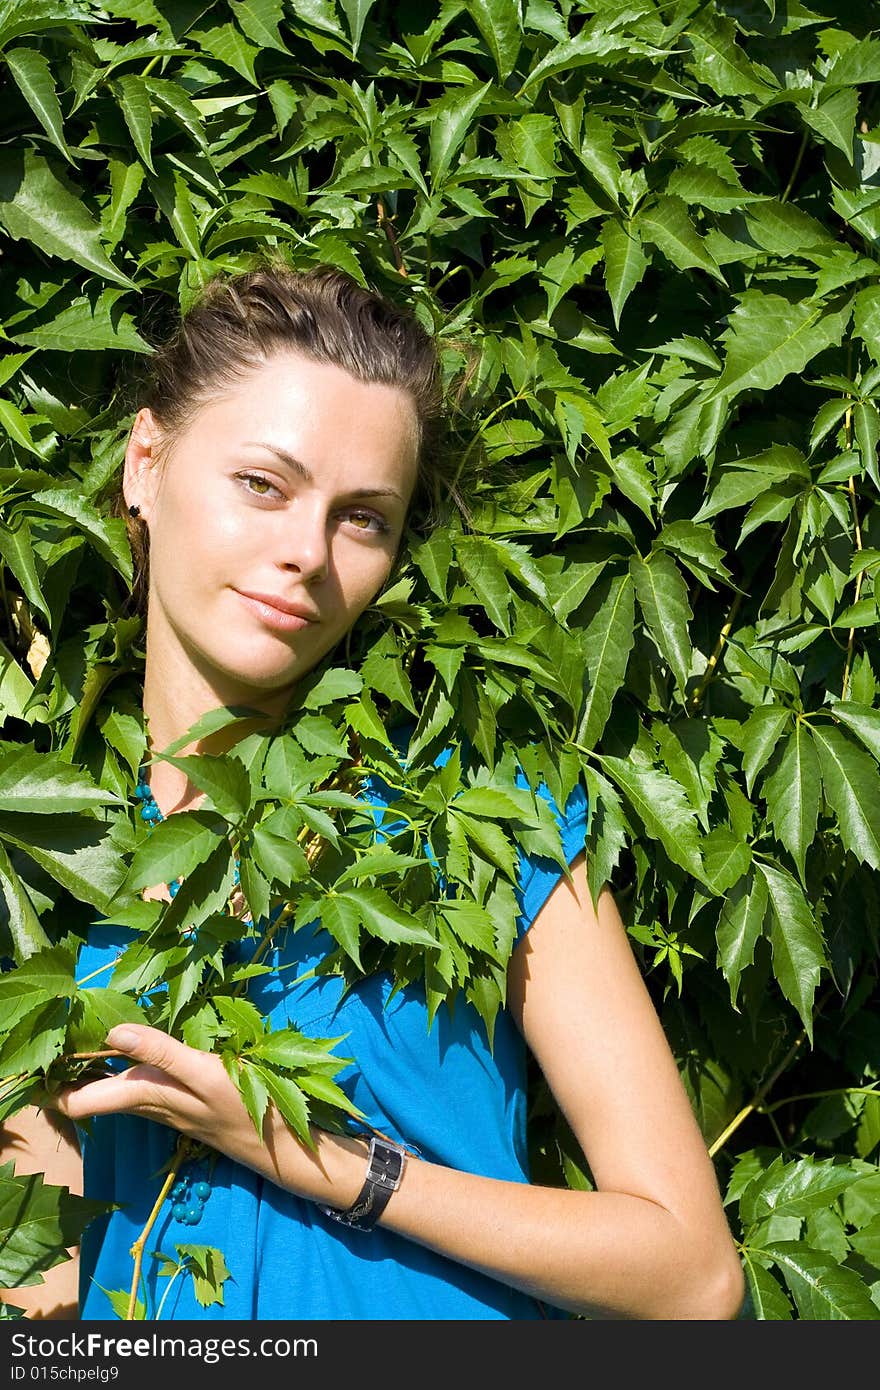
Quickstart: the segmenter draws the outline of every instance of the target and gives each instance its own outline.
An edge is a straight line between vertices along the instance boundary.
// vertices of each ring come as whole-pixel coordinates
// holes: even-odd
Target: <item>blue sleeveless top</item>
[[[175,1219],[169,1198],[151,1231],[143,1264],[148,1319],[161,1307],[161,1320],[446,1320],[567,1318],[569,1314],[379,1226],[367,1235],[327,1219],[315,1204],[292,1194],[221,1154],[209,1170],[206,1161],[186,1166],[194,1182],[208,1178],[212,1188],[196,1227]],[[365,979],[344,996],[341,976],[303,978],[335,945],[326,929],[280,931],[267,960],[275,970],[252,981],[248,996],[275,1029],[292,1026],[313,1037],[348,1036],[333,1051],[356,1060],[334,1077],[373,1128],[413,1149],[428,1161],[497,1179],[529,1181],[526,1135],[526,1046],[508,1011],[499,1010],[491,1051],[480,1016],[462,996],[451,1010],[442,1005],[430,1027],[424,990],[411,986],[392,995],[391,976],[378,974]],[[113,1320],[116,1316],[107,1293],[129,1289],[134,1268],[129,1249],[146,1224],[177,1136],[169,1127],[132,1115],[97,1117],[81,1134],[86,1195],[119,1203],[119,1209],[92,1222],[84,1234],[80,1258],[80,1319]],[[178,1276],[170,1289],[154,1250],[177,1260],[176,1244],[219,1246],[231,1276],[223,1283],[223,1302],[200,1306],[190,1274]],[[556,861],[519,851],[517,933],[522,936],[563,874]],[[130,931],[105,922],[94,928],[80,954],[77,973],[82,979],[114,960],[133,938]],[[566,860],[570,863],[584,848],[587,808],[585,791],[576,786],[561,816],[544,785],[537,790],[550,804],[559,823]]]

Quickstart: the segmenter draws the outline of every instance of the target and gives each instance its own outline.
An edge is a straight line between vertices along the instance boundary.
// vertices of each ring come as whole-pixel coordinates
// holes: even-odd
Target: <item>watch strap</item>
[[[320,1204],[319,1209],[331,1219],[352,1229],[367,1231],[375,1226],[392,1195],[399,1187],[403,1174],[407,1152],[401,1145],[373,1137],[370,1141],[370,1147],[364,1184],[353,1204],[348,1208],[343,1210]]]

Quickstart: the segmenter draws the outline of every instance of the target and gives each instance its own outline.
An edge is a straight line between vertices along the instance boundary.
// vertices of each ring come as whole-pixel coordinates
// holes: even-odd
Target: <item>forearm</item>
[[[486,1178],[409,1157],[399,1190],[392,1197],[379,1221],[383,1227],[542,1300],[581,1315],[605,1319],[721,1319],[734,1318],[742,1300],[742,1278],[732,1241],[726,1232],[684,1225],[671,1211],[643,1197],[608,1191],[581,1192]],[[360,1191],[365,1169],[366,1144],[321,1134],[313,1177],[304,1196],[342,1208],[351,1204]]]

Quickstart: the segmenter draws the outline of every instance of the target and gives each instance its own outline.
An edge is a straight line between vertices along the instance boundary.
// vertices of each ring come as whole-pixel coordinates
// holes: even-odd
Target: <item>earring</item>
[[[128,511],[130,516],[136,518],[140,516],[140,507],[134,504],[129,506]]]

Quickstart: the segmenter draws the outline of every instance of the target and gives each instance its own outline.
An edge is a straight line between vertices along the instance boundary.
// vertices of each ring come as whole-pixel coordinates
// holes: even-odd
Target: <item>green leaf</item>
[[[510,631],[509,608],[512,596],[507,577],[495,550],[488,541],[477,538],[467,538],[456,545],[456,556],[462,572],[491,619],[502,632],[509,635]]]
[[[705,878],[700,849],[701,834],[697,818],[682,787],[673,779],[657,769],[638,766],[630,760],[604,755],[601,760],[602,768],[623,793],[644,826],[649,837],[659,841],[670,858],[703,883]]]
[[[360,933],[363,919],[356,900],[334,890],[323,897],[321,916],[322,925],[353,961],[358,970],[363,970],[360,952]]]
[[[264,1135],[264,1120],[270,1097],[261,1077],[259,1068],[249,1064],[240,1065],[238,1057],[223,1053],[223,1060],[228,1073],[239,1090],[257,1135],[262,1142]]]
[[[283,0],[231,0],[230,7],[238,25],[247,36],[260,49],[273,49],[284,54],[289,54],[289,50],[280,35],[279,25],[284,18],[284,7]],[[371,6],[372,0],[360,0],[361,6],[368,10]]]
[[[118,94],[121,110],[136,150],[143,162],[150,171],[156,173],[152,158],[152,110],[149,92],[142,78],[130,74],[118,77],[113,84]]]
[[[173,879],[185,877],[199,864],[204,862],[215,849],[222,837],[222,826],[218,826],[217,818],[209,812],[186,810],[168,817],[153,827],[136,851],[131,861],[126,880],[126,889],[136,889],[168,883]]]
[[[850,303],[837,310],[828,310],[824,304],[811,301],[792,303],[781,296],[750,288],[741,296],[729,319],[729,328],[726,332],[727,352],[723,370],[708,398],[719,396],[732,398],[747,390],[768,391],[793,373],[801,374],[810,360],[827,347],[840,343],[851,314]]]
[[[10,1076],[22,1072],[43,1072],[61,1052],[63,1048],[68,1024],[68,1011],[65,999],[54,999],[39,1005],[26,1014],[11,1028],[0,1046],[0,1076]]]
[[[291,1128],[298,1139],[310,1149],[314,1150],[316,1146],[309,1125],[309,1110],[307,1098],[298,1084],[288,1077],[282,1076],[267,1066],[254,1066],[250,1069],[254,1072],[271,1100],[275,1105],[282,1117]]]
[[[49,322],[17,332],[12,340],[23,345],[63,352],[115,350],[148,354],[153,350],[136,330],[131,314],[123,312],[119,304],[119,291],[106,289],[97,299],[91,300],[83,296],[75,298],[70,305]]]
[[[605,261],[605,283],[612,305],[615,324],[619,328],[622,311],[631,293],[642,280],[649,263],[644,251],[637,226],[633,223],[610,218],[603,223],[601,237]]]
[[[48,255],[76,263],[103,278],[128,288],[134,288],[133,283],[113,265],[101,247],[99,229],[87,210],[83,199],[55,174],[48,163],[27,148],[22,154],[10,149],[0,152],[0,222],[12,238],[32,243]]]
[[[706,882],[717,896],[727,895],[729,891],[749,870],[752,860],[751,846],[739,838],[724,825],[717,825],[705,836],[702,849]]]
[[[753,963],[755,947],[762,933],[769,901],[766,880],[754,870],[746,881],[740,880],[725,897],[717,928],[718,960],[730,990],[731,1005],[735,1008],[742,973]]]
[[[352,1058],[327,1055],[330,1049],[344,1040],[344,1036],[316,1039],[308,1036],[293,1028],[285,1028],[262,1036],[250,1052],[250,1056],[260,1061],[289,1070],[308,1071],[312,1069],[338,1071],[352,1062]]]
[[[772,1274],[760,1264],[750,1257],[750,1248],[746,1245],[743,1250],[743,1258],[748,1278],[751,1300],[755,1310],[755,1316],[760,1320],[791,1320],[792,1316],[791,1306],[782,1288]]]
[[[110,987],[98,987],[93,983],[88,987],[77,991],[72,1010],[65,1043],[65,1051],[85,1051],[102,1049],[109,1030],[121,1023],[145,1023],[144,1012],[132,996]]]
[[[868,1288],[854,1270],[840,1264],[824,1252],[816,1251],[802,1242],[785,1241],[765,1244],[765,1251],[777,1264],[795,1301],[801,1318],[809,1320],[880,1320],[880,1309],[871,1298]]]
[[[825,87],[831,89],[855,86],[880,81],[880,41],[867,37],[855,43],[837,56],[825,75]]]
[[[678,566],[670,554],[660,550],[652,552],[647,561],[635,555],[630,562],[630,570],[645,622],[661,654],[669,665],[682,699],[685,697],[690,665],[691,649],[688,626],[693,616],[688,599],[687,589]]]
[[[736,42],[737,28],[733,20],[708,8],[690,16],[683,33],[692,48],[692,52],[685,61],[687,66],[701,82],[705,83],[713,93],[726,97],[737,96],[767,98],[774,94],[773,74],[767,69],[756,65]]]
[[[54,487],[35,492],[31,500],[34,506],[46,511],[51,515],[69,520],[85,534],[99,553],[130,583],[133,573],[131,554],[124,522],[120,518],[104,516],[83,498],[76,489],[68,487]]]
[[[340,5],[346,16],[351,37],[352,53],[356,58],[359,50],[365,21],[376,0],[339,0]]]
[[[813,734],[820,762],[824,792],[829,807],[837,817],[843,842],[859,861],[880,868],[880,775],[875,762],[863,752],[840,730],[832,727],[813,725]]]
[[[297,740],[307,752],[315,756],[328,756],[334,758],[347,758],[349,750],[347,740],[328,717],[321,715],[303,715],[297,720],[294,732]]]
[[[5,60],[15,81],[49,138],[70,163],[74,163],[63,133],[63,118],[49,62],[44,54],[34,49],[16,47],[5,52]]]
[[[772,1215],[794,1215],[805,1217],[828,1207],[855,1182],[860,1179],[861,1174],[850,1167],[832,1159],[818,1160],[809,1157],[788,1163],[778,1160],[749,1186],[742,1200],[742,1214],[748,1223],[761,1221]]]
[[[15,870],[2,844],[0,844],[0,891],[5,902],[7,918],[6,925],[11,938],[15,961],[19,964],[49,945],[49,940],[40,922],[32,902],[18,874]],[[0,977],[0,1000],[4,995],[3,986],[7,981]]]
[[[377,887],[360,886],[357,890],[336,895],[338,899],[346,900],[359,911],[362,923],[368,932],[382,940],[394,942],[406,942],[431,949],[436,948],[437,943],[421,924],[418,918],[394,901],[388,893]]]
[[[181,1260],[185,1261],[188,1270],[193,1280],[193,1289],[197,1302],[203,1307],[224,1304],[223,1284],[231,1277],[222,1252],[218,1248],[203,1245],[185,1244],[175,1244],[175,1248]]]
[[[804,460],[799,450],[785,447],[776,447],[748,460],[739,460],[736,467],[722,470],[707,500],[695,515],[694,520],[699,522],[730,508],[743,506],[763,494],[771,486],[775,487],[788,480],[804,477]]]
[[[820,775],[819,762],[810,726],[798,719],[784,746],[782,755],[775,769],[763,782],[763,792],[767,802],[768,813],[777,837],[792,855],[798,867],[801,881],[805,882],[805,863],[806,853],[815,836],[820,802]]]
[[[233,754],[212,755],[205,754],[182,757],[174,757],[165,752],[156,754],[162,761],[166,761],[185,773],[196,787],[205,793],[221,816],[235,824],[247,814],[251,803],[251,782],[247,770],[239,758]]]
[[[0,640],[0,715],[6,717],[23,718],[33,692],[32,683],[5,644]]]
[[[201,149],[207,149],[207,142],[202,115],[192,102],[185,89],[179,83],[167,78],[158,78],[150,76],[141,78],[150,96]]]
[[[302,709],[313,710],[323,708],[336,701],[350,698],[360,693],[364,684],[363,678],[357,672],[339,667],[334,667],[324,672],[316,683],[309,688],[302,701]]]
[[[6,811],[51,814],[64,814],[107,806],[119,806],[122,800],[119,795],[96,784],[88,774],[62,761],[57,754],[34,752],[26,745],[0,755],[0,801]]]
[[[429,168],[434,188],[442,184],[455,156],[465,139],[473,120],[483,103],[491,87],[491,81],[469,90],[457,89],[431,103],[427,109],[430,126],[429,155]]]
[[[861,401],[854,404],[852,410],[854,427],[863,466],[876,487],[880,490],[880,475],[877,462],[877,446],[880,441],[880,416],[875,405],[870,402]]]
[[[635,220],[635,225],[642,239],[657,246],[671,263],[680,270],[701,269],[724,285],[724,276],[714,257],[710,254],[688,215],[687,208],[679,197],[665,195],[640,213]]]
[[[762,861],[755,861],[766,882],[771,910],[771,939],[774,973],[785,997],[798,1012],[808,1037],[812,1044],[812,1002],[819,979],[826,962],[822,935],[803,892],[795,879],[781,868]]]
[[[0,839],[13,844],[79,899],[105,911],[120,885],[125,871],[118,852],[106,829],[93,818],[73,813],[63,816],[17,813],[0,811]]]
[[[578,728],[576,742],[588,748],[597,746],[608,719],[614,697],[623,684],[634,637],[635,609],[634,589],[631,573],[613,576],[603,590],[603,596],[583,636],[583,648],[586,690]]]
[[[0,976],[0,1004],[2,1008],[2,1026],[7,1030],[36,1008],[47,1003],[72,997],[76,988],[74,976],[75,962],[73,950],[67,944],[50,946],[44,948],[38,944],[36,952],[32,951],[28,959],[21,962],[13,969]]]
[[[586,65],[596,64],[600,67],[609,62],[609,55],[620,53],[633,57],[652,54],[656,51],[648,44],[640,43],[630,36],[624,37],[611,34],[600,28],[594,32],[588,25],[581,34],[553,46],[535,66],[531,67],[518,93],[521,98],[537,84],[543,83],[547,78],[559,72],[568,71]]]
[[[65,1187],[45,1184],[42,1174],[13,1175],[11,1163],[0,1167],[0,1287],[13,1290],[42,1283],[42,1273],[70,1259],[67,1247],[77,1245],[89,1222],[113,1208],[111,1203],[76,1196]]]
[[[500,83],[505,83],[515,67],[521,46],[522,34],[518,7],[509,0],[466,0],[466,9],[474,21],[494,61]]]
[[[880,763],[880,711],[854,701],[840,701],[831,705],[830,711],[834,717],[849,727]]]
[[[752,795],[756,777],[777,746],[784,729],[791,719],[791,711],[779,704],[758,706],[754,709],[740,731],[736,740],[743,753],[743,766],[748,794]]]

